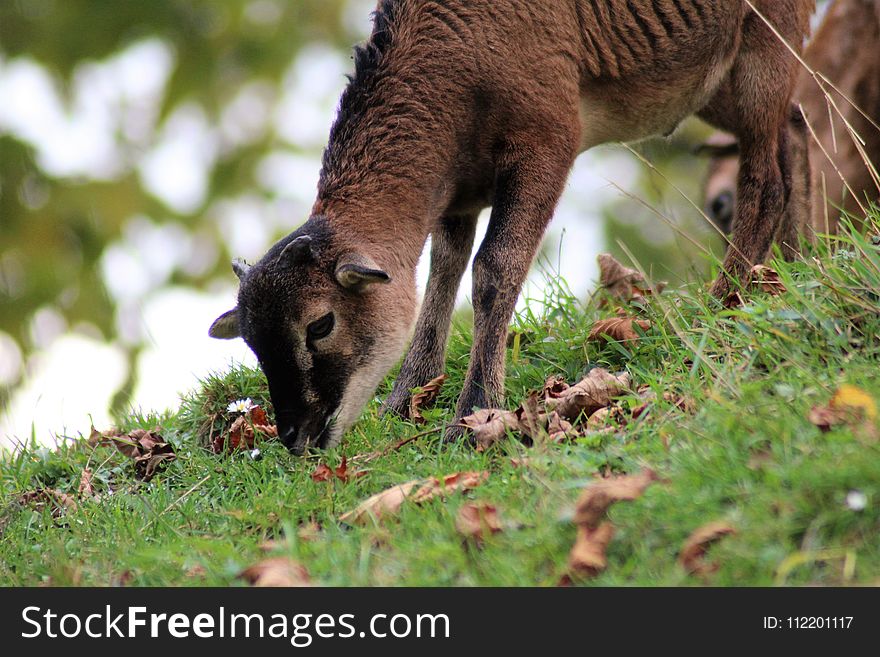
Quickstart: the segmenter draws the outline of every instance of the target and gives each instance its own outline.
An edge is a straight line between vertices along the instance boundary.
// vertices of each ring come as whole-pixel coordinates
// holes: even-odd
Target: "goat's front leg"
[[[563,187],[572,160],[559,155],[575,150],[567,142],[555,149],[532,154],[528,159],[519,161],[500,171],[497,178],[494,204],[487,233],[475,258],[473,268],[474,335],[470,361],[462,393],[457,406],[456,419],[468,415],[476,408],[499,407],[503,402],[506,335],[519,293]]]
[[[477,221],[477,213],[461,215],[444,216],[432,234],[431,261],[428,285],[411,344],[391,393],[385,403],[383,412],[391,412],[404,417],[408,415],[412,389],[425,384],[443,372],[446,346],[457,291],[472,249]]]

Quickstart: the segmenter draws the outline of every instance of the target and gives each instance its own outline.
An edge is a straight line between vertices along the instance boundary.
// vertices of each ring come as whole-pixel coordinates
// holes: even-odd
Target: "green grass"
[[[269,538],[284,541],[280,551],[305,565],[316,583],[326,585],[555,585],[564,571],[576,531],[570,520],[579,491],[600,472],[634,472],[650,466],[663,478],[636,501],[616,504],[608,515],[618,530],[608,550],[608,568],[588,585],[801,585],[880,584],[880,457],[876,435],[858,423],[822,432],[806,419],[811,406],[826,404],[840,384],[854,384],[880,402],[880,250],[876,224],[865,238],[851,233],[798,264],[774,263],[789,291],[776,297],[756,291],[742,309],[721,310],[698,283],[650,299],[644,312],[654,325],[638,343],[600,345],[586,340],[592,322],[614,312],[577,301],[559,280],[540,312],[518,315],[514,328],[523,334],[518,355],[509,350],[507,388],[509,408],[552,374],[574,382],[595,366],[630,372],[636,385],[692,397],[697,410],[689,415],[664,402],[616,434],[586,437],[572,444],[526,447],[513,439],[480,454],[464,444],[445,444],[435,432],[367,464],[368,475],[349,482],[313,482],[310,475],[320,461],[336,466],[343,457],[373,451],[448,421],[468,363],[469,327],[456,325],[447,360],[449,377],[426,428],[379,416],[374,401],[339,449],[293,458],[279,444],[264,442],[259,461],[245,451],[218,457],[203,447],[208,430],[228,423],[227,402],[244,396],[268,403],[262,374],[241,366],[208,379],[182,401],[179,411],[161,417],[135,414],[123,420],[124,429],[162,425],[162,435],[176,446],[178,459],[149,483],[136,482],[131,462],[110,448],[90,449],[68,440],[54,450],[32,447],[0,461],[0,583],[8,585],[241,585],[235,574],[266,556],[258,546]],[[466,470],[489,470],[489,481],[475,490],[420,505],[404,504],[399,517],[363,527],[345,527],[337,518],[369,496],[396,483]],[[719,569],[707,578],[690,577],[676,561],[683,541],[695,529],[716,519],[730,522],[738,532],[713,546],[708,557]],[[97,498],[81,500],[78,509],[59,516],[15,502],[26,491],[49,486],[75,495],[83,467],[93,470]],[[494,503],[506,528],[477,547],[463,542],[453,526],[459,506],[474,499]],[[845,497],[855,489],[868,498],[864,510],[849,509]],[[625,408],[639,403],[634,393],[620,400]],[[516,467],[511,458],[529,456],[528,465]],[[313,522],[322,530],[303,532]]]

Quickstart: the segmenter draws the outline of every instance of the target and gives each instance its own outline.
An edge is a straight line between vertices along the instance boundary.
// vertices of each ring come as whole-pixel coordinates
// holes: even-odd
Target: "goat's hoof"
[[[444,442],[452,444],[464,444],[472,446],[477,446],[472,433],[465,427],[457,423],[460,421],[457,419],[447,426],[444,435]]]
[[[727,277],[722,272],[714,282],[710,290],[710,294],[717,299],[724,301],[729,297],[731,290],[731,284]]]
[[[409,419],[410,396],[396,396],[392,393],[385,401],[381,407],[380,413],[382,417],[389,416],[404,419]]]

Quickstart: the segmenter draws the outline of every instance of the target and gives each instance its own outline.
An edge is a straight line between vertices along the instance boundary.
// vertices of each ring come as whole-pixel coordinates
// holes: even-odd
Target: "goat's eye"
[[[323,338],[330,334],[334,326],[335,322],[333,313],[332,312],[310,323],[307,327],[307,336],[309,340],[318,340]]]

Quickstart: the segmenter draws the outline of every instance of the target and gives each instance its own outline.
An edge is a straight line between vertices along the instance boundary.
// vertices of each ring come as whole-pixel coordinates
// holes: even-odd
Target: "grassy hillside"
[[[55,451],[34,447],[0,461],[0,582],[7,585],[245,585],[237,574],[268,556],[292,557],[318,585],[556,585],[564,575],[577,530],[571,519],[580,490],[600,477],[652,468],[660,478],[637,499],[613,505],[607,515],[617,530],[607,549],[607,569],[578,583],[605,585],[667,585],[880,584],[880,447],[876,406],[880,401],[880,249],[876,219],[867,237],[846,236],[798,264],[773,263],[787,291],[777,295],[758,289],[745,291],[746,304],[723,310],[698,284],[667,291],[625,311],[651,321],[643,336],[628,342],[587,340],[595,320],[616,316],[614,304],[580,303],[558,282],[542,313],[517,316],[508,361],[507,393],[510,410],[554,374],[573,384],[596,366],[632,376],[632,391],[618,398],[609,431],[596,430],[564,443],[537,440],[531,447],[512,437],[483,451],[441,440],[468,362],[470,328],[456,326],[448,355],[448,379],[423,425],[378,416],[378,398],[339,448],[296,459],[271,439],[260,442],[257,458],[247,449],[216,455],[205,444],[238,417],[226,407],[241,397],[269,407],[265,381],[259,372],[240,367],[208,379],[172,414],[125,417],[121,431],[156,428],[177,454],[148,483],[137,479],[133,460],[111,445],[92,447],[84,440],[63,442]],[[370,496],[402,482],[466,471],[487,471],[489,477],[478,487],[420,503],[405,502],[397,515],[350,526],[339,518]],[[677,560],[684,541],[694,530],[719,520],[736,530],[709,549],[706,574],[690,575]],[[464,539],[455,527],[459,508],[476,500],[496,506],[501,528],[478,544]],[[319,464],[338,467],[346,456],[349,478],[320,477]],[[364,456],[418,434],[415,440],[366,461]],[[91,471],[91,491],[79,492],[84,469]],[[658,400],[642,407],[647,388]],[[826,408],[840,388],[835,409]]]

